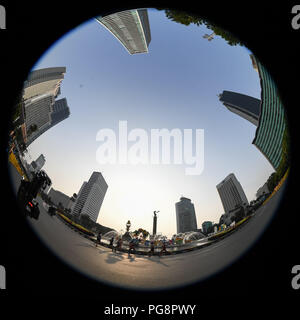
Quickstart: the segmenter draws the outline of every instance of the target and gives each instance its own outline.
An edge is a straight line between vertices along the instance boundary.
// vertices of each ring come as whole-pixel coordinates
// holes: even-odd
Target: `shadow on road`
[[[145,260],[148,260],[149,262],[156,263],[162,265],[166,267],[169,267],[169,265],[165,263],[163,263],[163,260],[162,262],[161,257],[157,256],[153,257],[148,257],[146,258],[145,256]]]
[[[122,261],[124,259],[123,255],[116,253],[110,253],[107,255],[107,259],[105,261],[110,264],[112,264]]]
[[[76,244],[76,246],[89,247],[95,248],[96,247],[92,244],[82,243],[78,243],[80,244]]]
[[[133,256],[129,255],[131,256],[128,255],[128,258],[129,262],[133,262],[136,261],[134,254]]]

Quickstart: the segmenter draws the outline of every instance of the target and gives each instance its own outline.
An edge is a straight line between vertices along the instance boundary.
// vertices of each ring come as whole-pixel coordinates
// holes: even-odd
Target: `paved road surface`
[[[109,284],[135,289],[149,289],[172,288],[202,280],[229,265],[233,262],[253,244],[269,223],[284,191],[282,187],[265,206],[261,207],[245,226],[223,240],[202,249],[176,255],[159,257],[131,256],[130,259],[126,253],[113,253],[106,247],[95,247],[91,241],[83,237],[68,227],[56,217],[50,217],[43,206],[43,201],[39,198],[40,215],[39,220],[28,219],[33,229],[50,250],[68,264],[86,275]],[[17,191],[20,181],[20,177],[12,165],[11,172],[13,186]]]

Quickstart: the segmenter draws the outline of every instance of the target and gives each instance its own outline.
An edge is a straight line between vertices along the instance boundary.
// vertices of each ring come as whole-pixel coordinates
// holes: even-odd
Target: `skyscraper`
[[[194,206],[190,199],[184,197],[180,197],[180,202],[175,203],[176,210],[177,232],[177,233],[181,233],[191,231],[193,231],[197,229],[197,224]]]
[[[41,127],[38,127],[37,131],[32,132],[27,141],[27,145],[31,144],[34,141],[41,135],[51,128],[59,123],[69,117],[70,113],[70,110],[68,106],[66,98],[61,98],[63,99],[56,100],[53,105],[53,101],[50,107],[50,111],[47,116],[50,116],[50,121],[49,121]],[[37,117],[42,117],[43,113],[43,109],[40,109],[38,113],[34,116]]]
[[[255,137],[252,143],[261,151],[275,170],[277,169],[280,163],[282,154],[282,142],[284,133],[286,129],[286,121],[284,108],[275,84],[270,75],[265,68],[254,55],[250,55],[254,69],[259,73],[261,88],[261,111],[258,126],[256,130]]]
[[[32,71],[29,75],[27,79],[24,83],[23,92],[23,99],[25,100],[42,95],[47,93],[53,95],[55,98],[60,92],[60,85],[63,79],[66,72],[66,67],[52,67],[50,68],[45,68]]]
[[[46,68],[32,71],[29,75],[27,80],[24,83],[23,93],[24,105],[24,118],[27,135],[26,145],[28,146],[42,134],[55,125],[68,117],[70,112],[65,98],[55,101],[55,100],[60,93],[60,86],[66,71],[66,67],[55,67],[53,68]]]
[[[108,186],[101,173],[99,172],[93,172],[88,182],[84,182],[80,190],[73,210],[73,215],[77,216],[85,214],[89,216],[92,221],[97,222],[98,217],[100,209],[106,193]]]
[[[61,98],[63,99],[56,100],[53,106],[53,111],[51,114],[51,127],[52,127],[62,121],[69,117],[70,113],[70,110],[68,106],[66,98]]]
[[[128,10],[119,12],[109,15],[102,17],[101,16],[96,18],[96,21],[102,25],[116,37],[126,49],[130,54],[143,53],[148,53],[148,46],[151,40],[151,35],[147,9],[135,9],[133,10]]]
[[[51,119],[50,115],[52,111],[52,106],[54,103],[54,96],[50,94],[46,94],[44,95],[38,96],[34,98],[26,100],[24,105],[25,115],[25,122],[27,134],[28,141],[27,142],[29,145],[30,136],[34,132],[30,133],[30,131],[32,126],[36,126],[35,132],[38,132],[39,130],[43,130],[44,127],[48,127],[51,123]]]
[[[233,173],[231,173],[220,183],[216,186],[216,187],[221,199],[225,213],[226,214],[240,206],[248,205],[249,204],[246,196],[241,185]]]
[[[256,126],[258,125],[258,121],[260,113],[260,105],[261,101],[260,100],[250,96],[230,91],[223,91],[219,96],[219,100],[226,106],[228,110],[238,115],[254,124]]]

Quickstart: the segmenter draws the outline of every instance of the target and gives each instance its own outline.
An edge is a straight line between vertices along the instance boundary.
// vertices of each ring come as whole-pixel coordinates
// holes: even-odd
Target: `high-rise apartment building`
[[[280,163],[282,154],[282,143],[283,137],[286,127],[285,111],[276,86],[270,75],[265,68],[254,55],[250,55],[254,69],[259,73],[261,88],[261,111],[258,126],[256,130],[255,137],[252,143],[261,151],[275,170],[277,169]]]
[[[26,145],[29,145],[41,135],[58,123],[65,119],[71,114],[65,98],[55,101],[55,100],[60,93],[60,86],[66,71],[66,67],[55,67],[53,68],[46,68],[32,71],[29,75],[27,80],[24,83],[23,93],[24,105],[24,119],[26,131]]]
[[[225,214],[241,206],[244,206],[249,204],[247,198],[241,185],[233,173],[231,173],[220,183],[219,183],[216,187],[221,199],[225,213]]]
[[[182,233],[190,231],[194,231],[197,230],[197,224],[194,206],[190,199],[183,197],[181,197],[179,202],[175,203],[176,213],[177,229],[177,233]]]
[[[34,98],[26,100],[24,105],[25,117],[25,122],[28,140],[30,139],[30,135],[35,133],[30,131],[32,127],[36,127],[35,132],[37,132],[45,127],[49,126],[51,122],[51,118],[50,115],[52,111],[52,106],[55,100],[53,96],[49,94],[38,96]]]
[[[132,10],[128,10],[119,12],[105,16],[100,16],[95,19],[117,38],[130,54],[143,53],[147,53],[149,44],[151,40],[151,35],[147,9],[136,9]]]
[[[34,141],[40,136],[48,130],[62,121],[68,118],[70,114],[70,110],[68,106],[66,98],[61,98],[63,99],[56,100],[53,105],[53,101],[50,107],[50,113],[46,116],[50,116],[50,121],[47,122],[47,123],[40,127],[35,131],[30,134],[30,135],[27,139],[27,145],[31,144]],[[35,115],[36,118],[43,115],[43,111],[41,108],[38,113],[38,114]]]
[[[29,99],[45,94],[49,94],[55,97],[60,94],[60,86],[66,72],[66,67],[52,67],[50,68],[45,68],[32,71],[29,75],[27,79],[24,83],[23,92],[23,99],[25,100]]]
[[[230,91],[223,91],[219,96],[219,100],[226,106],[228,110],[253,123],[256,127],[258,125],[258,121],[260,113],[260,105],[261,101],[259,99],[246,95]]]
[[[84,182],[78,194],[75,205],[73,211],[73,215],[77,216],[85,214],[89,216],[92,221],[97,222],[98,217],[100,209],[104,199],[108,186],[101,173],[99,172],[93,172],[88,182]]]
[[[70,110],[68,106],[66,98],[61,98],[63,99],[56,100],[53,106],[53,111],[51,114],[51,127],[52,127],[62,121],[69,117],[70,113]]]

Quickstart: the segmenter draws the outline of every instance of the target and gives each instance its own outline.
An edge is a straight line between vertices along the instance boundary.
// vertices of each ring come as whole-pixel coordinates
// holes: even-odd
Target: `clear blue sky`
[[[169,235],[176,233],[175,203],[182,196],[190,198],[195,206],[198,228],[207,220],[217,222],[224,211],[215,186],[230,173],[234,173],[241,184],[249,201],[255,198],[255,193],[273,171],[267,160],[252,143],[256,129],[254,125],[227,110],[216,96],[224,90],[230,90],[260,98],[259,74],[252,67],[249,50],[239,46],[230,46],[218,35],[210,42],[203,38],[203,34],[212,32],[203,26],[187,26],[176,23],[166,18],[164,12],[148,9],[152,39],[149,45],[149,53],[130,55],[114,36],[93,19],[84,23],[60,39],[42,56],[33,69],[60,66],[67,66],[59,98],[66,97],[70,108],[70,117],[45,133],[28,148],[32,161],[42,153],[46,158],[45,169],[53,181],[53,187],[70,196],[78,192],[83,182],[88,180],[93,171],[101,171],[109,186],[97,222],[118,230],[125,229],[126,220],[131,220],[133,230],[140,227],[152,231],[152,212],[158,209],[158,232]],[[100,145],[95,136],[100,129],[111,128],[118,133],[119,120],[128,120],[128,130],[142,128],[149,132],[153,128],[204,129],[204,171],[199,176],[187,176],[184,171],[185,165],[99,165],[96,159],[96,152]]]

